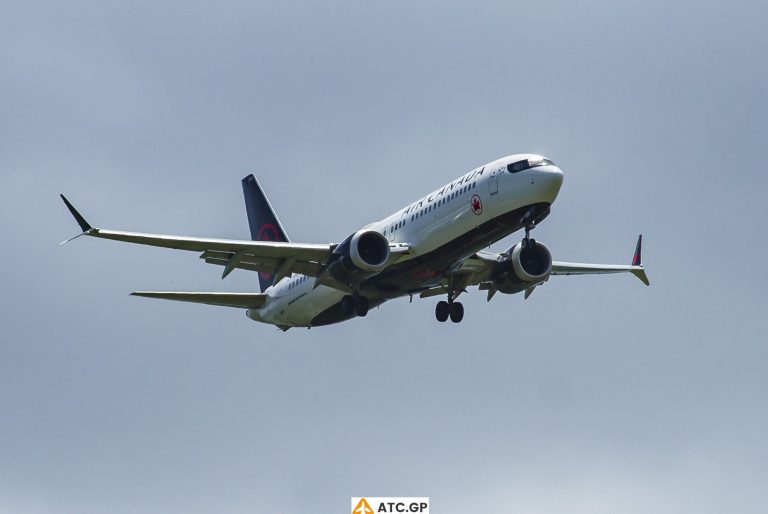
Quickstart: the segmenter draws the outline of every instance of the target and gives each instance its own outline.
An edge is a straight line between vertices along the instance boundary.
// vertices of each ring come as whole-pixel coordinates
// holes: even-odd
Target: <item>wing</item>
[[[225,266],[222,278],[236,268],[276,274],[276,281],[295,272],[315,277],[320,273],[334,248],[333,244],[307,244],[279,242],[216,239],[130,232],[110,230],[92,227],[62,194],[63,200],[83,231],[81,235],[158,247],[200,252],[200,256],[205,262]]]
[[[586,263],[553,262],[551,275],[575,275],[598,274],[632,273],[646,285],[651,285],[643,267],[641,254],[642,250],[642,235],[639,235],[636,248],[631,265],[590,264]]]
[[[482,251],[458,263],[449,270],[439,284],[420,292],[420,297],[424,298],[446,294],[450,291],[454,292],[454,298],[466,291],[466,287],[477,286],[481,286],[491,280],[491,274],[495,265],[503,258],[503,255]]]
[[[131,295],[143,297],[196,303],[246,309],[258,309],[263,307],[265,303],[267,294],[239,293],[203,292],[166,292],[138,291],[131,293]]]
[[[482,251],[465,260],[460,262],[450,270],[439,284],[420,292],[420,297],[424,298],[446,294],[452,290],[457,296],[462,292],[466,292],[466,288],[472,286],[479,286],[479,290],[487,290],[489,302],[496,292],[491,277],[494,266],[508,257],[504,254],[498,254]],[[551,275],[574,275],[597,274],[631,273],[647,285],[651,285],[643,267],[641,254],[642,246],[642,234],[638,239],[631,265],[596,264],[563,262],[552,262]],[[527,299],[538,284],[532,284],[529,288],[525,290],[525,298]]]
[[[631,273],[647,285],[651,284],[642,266],[623,265],[590,264],[586,263],[553,262],[551,275],[576,275],[599,274]]]

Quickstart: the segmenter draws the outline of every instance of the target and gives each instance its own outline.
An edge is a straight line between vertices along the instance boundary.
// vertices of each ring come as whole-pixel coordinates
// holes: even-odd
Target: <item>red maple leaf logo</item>
[[[480,215],[482,212],[482,203],[480,197],[477,195],[473,195],[472,199],[471,200],[471,207],[473,211],[476,215]]]

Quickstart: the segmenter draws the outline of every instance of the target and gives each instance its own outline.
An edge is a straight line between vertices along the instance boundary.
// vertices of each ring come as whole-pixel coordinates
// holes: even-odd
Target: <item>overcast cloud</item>
[[[765,228],[768,182],[762,161],[768,134],[767,4],[759,1],[413,2],[21,2],[0,2],[0,211],[3,261],[0,301],[0,513],[346,512],[351,495],[430,495],[434,513],[759,513],[768,505],[768,434]],[[467,314],[461,326],[434,322],[434,300],[392,301],[363,319],[331,327],[283,332],[248,320],[240,310],[129,298],[136,289],[256,291],[257,276],[238,270],[224,280],[194,254],[87,239],[56,247],[78,229],[56,195],[65,192],[92,224],[110,228],[190,235],[248,238],[240,178],[257,173],[293,240],[334,242],[482,163],[516,152],[542,152],[561,166],[566,180],[550,217],[534,233],[561,260],[628,263],[638,232],[644,232],[649,289],[631,276],[554,277],[531,297],[497,295],[489,305],[477,290],[464,299]],[[497,246],[503,250],[521,237],[515,234]]]

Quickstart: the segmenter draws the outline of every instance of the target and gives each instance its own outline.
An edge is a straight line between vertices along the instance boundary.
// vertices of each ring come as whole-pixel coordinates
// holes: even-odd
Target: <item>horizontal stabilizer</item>
[[[258,309],[264,306],[267,294],[245,293],[209,292],[170,292],[148,291],[138,291],[131,293],[131,295],[143,297],[196,303],[246,309]]]

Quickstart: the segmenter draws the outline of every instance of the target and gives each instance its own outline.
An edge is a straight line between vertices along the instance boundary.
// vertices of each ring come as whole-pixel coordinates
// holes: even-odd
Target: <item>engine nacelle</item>
[[[365,232],[361,230],[355,233],[351,238],[349,246],[348,255],[349,259],[356,268],[363,271],[373,273],[379,272],[385,268],[390,258],[390,252],[389,243],[384,235],[378,232],[370,230]]]
[[[370,230],[360,230],[347,238],[337,246],[333,253],[335,258],[328,266],[329,273],[337,280],[350,285],[354,284],[383,270],[390,261],[390,250],[389,243],[385,236],[376,231]]]
[[[509,258],[498,264],[492,275],[495,286],[501,293],[514,294],[547,280],[552,268],[552,259],[550,251],[544,244],[536,242],[524,248],[521,244],[517,244],[508,251]]]

